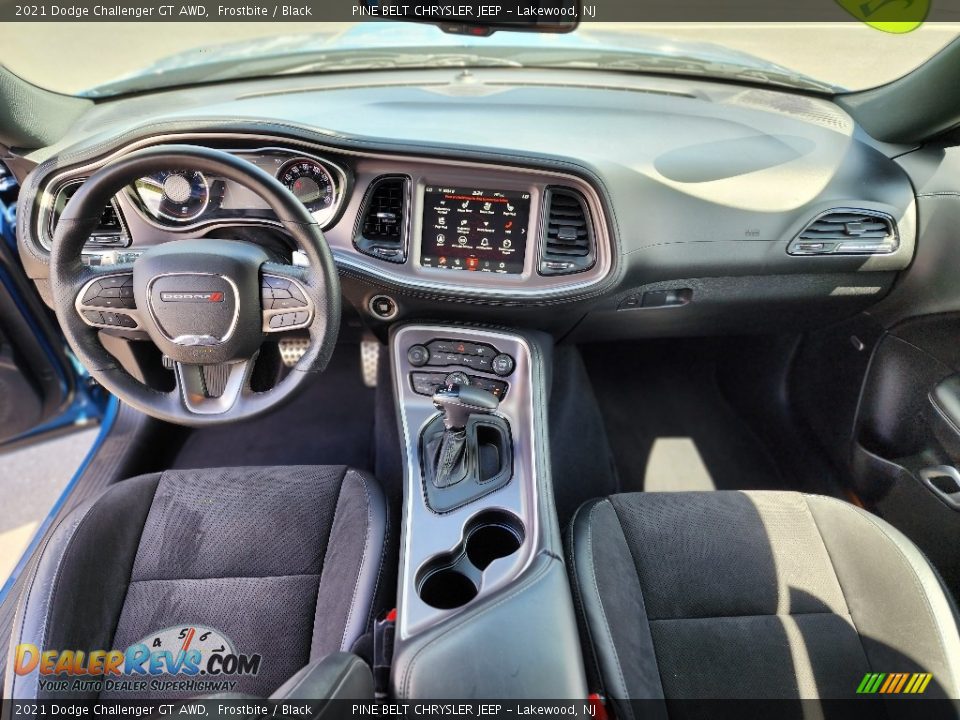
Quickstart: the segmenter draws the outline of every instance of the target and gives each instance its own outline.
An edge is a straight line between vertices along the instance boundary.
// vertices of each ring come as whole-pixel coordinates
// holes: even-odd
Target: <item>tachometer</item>
[[[284,163],[278,171],[277,176],[281,183],[291,191],[306,207],[312,214],[332,207],[335,197],[335,188],[334,181],[329,171],[320,163],[314,160],[306,158],[297,158]]]
[[[176,222],[188,222],[196,219],[204,213],[210,201],[211,193],[210,186],[205,176],[200,171],[175,170],[173,171],[161,171],[139,179],[134,184],[135,190],[145,208],[154,218],[170,220]]]

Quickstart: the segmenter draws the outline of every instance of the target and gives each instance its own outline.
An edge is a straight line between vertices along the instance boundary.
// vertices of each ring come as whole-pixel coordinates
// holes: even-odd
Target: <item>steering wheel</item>
[[[69,202],[57,223],[49,265],[56,313],[70,347],[93,378],[121,400],[157,419],[190,426],[219,424],[257,416],[292,396],[311,376],[326,369],[335,344],[340,321],[340,285],[334,261],[320,228],[304,206],[272,176],[250,163],[222,151],[194,146],[166,145],[135,151],[107,164],[85,181]],[[175,240],[149,248],[132,263],[91,267],[81,263],[81,250],[98,223],[103,208],[115,194],[139,178],[158,171],[189,168],[237,182],[263,198],[309,260],[307,268],[272,262],[264,249],[249,242],[207,238]],[[168,392],[154,389],[133,377],[101,344],[97,328],[142,329],[174,366],[175,390]],[[308,329],[311,345],[288,375],[270,390],[256,393],[250,386],[251,373],[261,346],[273,332]]]

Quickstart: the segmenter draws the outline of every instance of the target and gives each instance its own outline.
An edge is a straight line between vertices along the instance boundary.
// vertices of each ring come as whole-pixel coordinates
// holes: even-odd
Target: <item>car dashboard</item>
[[[102,165],[136,148],[167,144],[195,144],[226,150],[269,172],[294,194],[320,224],[340,270],[345,294],[363,320],[377,331],[401,317],[481,319],[542,328],[581,340],[658,335],[694,335],[829,323],[881,299],[911,260],[916,240],[915,197],[909,180],[894,158],[911,149],[880,145],[864,134],[844,111],[827,99],[789,92],[698,80],[590,72],[478,70],[405,72],[402,82],[389,73],[267,79],[167,91],[97,103],[58,146],[35,152],[20,209],[20,254],[43,294],[55,222],[74,189]],[[208,235],[266,242],[283,261],[302,262],[264,201],[237,183],[185,168],[142,178],[115,196],[83,253],[89,264],[125,263],[152,246],[175,239]]]

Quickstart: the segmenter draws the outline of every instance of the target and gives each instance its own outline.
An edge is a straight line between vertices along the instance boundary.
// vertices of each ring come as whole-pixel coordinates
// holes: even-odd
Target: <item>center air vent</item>
[[[542,243],[539,269],[540,275],[557,275],[581,272],[593,266],[596,260],[596,250],[592,226],[585,199],[578,193],[570,189],[548,188],[545,194],[545,218],[542,233]]]
[[[355,239],[355,245],[361,253],[394,263],[403,263],[406,258],[406,227],[408,178],[401,176],[385,176],[372,181],[365,197]]]
[[[899,239],[895,222],[891,216],[881,212],[855,209],[835,209],[822,214],[804,228],[788,247],[788,253],[794,255],[848,254],[886,254],[894,252],[899,247]]]

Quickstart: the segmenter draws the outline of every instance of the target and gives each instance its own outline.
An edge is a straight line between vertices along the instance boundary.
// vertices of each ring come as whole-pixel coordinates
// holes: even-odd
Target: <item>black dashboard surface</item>
[[[27,182],[20,218],[33,218],[52,177],[76,167],[93,167],[125,149],[186,137],[199,144],[212,135],[263,138],[348,165],[358,181],[372,158],[427,184],[433,168],[443,168],[444,186],[514,190],[519,178],[536,176],[541,191],[560,176],[586,195],[603,254],[589,282],[542,277],[531,261],[509,286],[475,284],[476,274],[444,272],[442,280],[421,268],[418,253],[410,252],[403,263],[417,266],[415,276],[405,275],[401,266],[361,256],[347,242],[335,243],[338,226],[354,231],[361,198],[348,198],[338,225],[327,231],[352,301],[361,308],[371,294],[389,292],[397,296],[403,316],[430,314],[503,319],[510,308],[517,323],[539,324],[536,308],[565,302],[570,312],[546,324],[557,332],[577,331],[583,338],[753,329],[759,323],[821,323],[858,310],[880,299],[913,257],[916,235],[915,197],[910,181],[893,157],[911,149],[879,145],[863,133],[845,112],[827,99],[718,82],[577,71],[443,70],[372,73],[260,80],[182,89],[100,103],[83,116],[59,144],[28,156],[38,167]],[[818,215],[851,209],[889,216],[898,239],[894,250],[878,254],[794,255],[786,248]],[[20,249],[29,273],[43,285],[45,252],[30,221],[21,223]],[[505,189],[495,182],[500,172],[507,180]],[[659,304],[668,294],[679,302]]]

